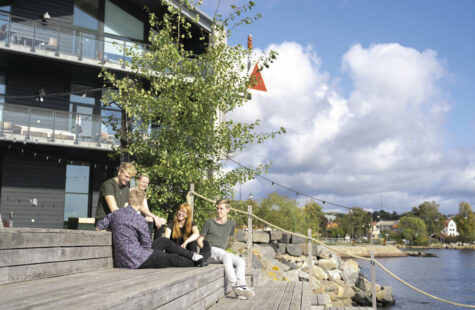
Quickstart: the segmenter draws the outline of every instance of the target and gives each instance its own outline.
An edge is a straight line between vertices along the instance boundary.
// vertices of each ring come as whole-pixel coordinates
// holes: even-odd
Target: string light
[[[323,206],[325,204],[333,206],[340,208],[343,208],[348,210],[352,210],[352,207],[345,206],[340,204],[327,201],[299,192],[291,188],[278,183],[268,178],[261,175],[256,176],[267,181],[274,185],[278,186],[286,190],[291,192],[295,192],[297,196],[300,195],[308,198],[312,200],[320,202],[321,202]],[[241,167],[249,170],[251,169],[247,167],[228,156],[226,156],[228,160],[229,160]]]

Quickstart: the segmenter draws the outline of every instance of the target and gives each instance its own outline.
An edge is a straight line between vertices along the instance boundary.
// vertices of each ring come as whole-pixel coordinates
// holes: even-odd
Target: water
[[[456,302],[471,305],[475,305],[475,251],[469,250],[429,249],[425,251],[436,254],[439,257],[408,257],[386,258],[377,258],[378,261],[388,269],[402,279],[416,287],[430,294]],[[411,289],[389,275],[376,265],[376,282],[381,285],[388,285],[392,287],[396,305],[385,308],[390,310],[403,309],[414,309],[418,310],[433,309],[445,310],[452,309],[468,309],[465,308],[441,302],[437,300],[427,297]],[[371,281],[370,262],[359,262],[359,263],[363,273]]]

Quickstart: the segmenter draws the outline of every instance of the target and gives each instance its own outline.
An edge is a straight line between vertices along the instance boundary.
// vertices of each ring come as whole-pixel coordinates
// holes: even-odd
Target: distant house
[[[378,238],[380,234],[380,230],[377,225],[378,222],[374,221],[372,224],[372,235],[373,239],[377,239]]]
[[[383,234],[387,234],[392,231],[394,232],[398,232],[399,230],[399,220],[390,220],[386,221],[384,220],[376,223],[376,227],[378,231],[379,229],[379,233]]]
[[[326,218],[328,222],[334,222],[336,220],[336,216],[334,215],[329,214],[325,214],[325,218]]]
[[[329,222],[326,227],[327,231],[328,229],[337,228],[339,226],[338,223],[334,222]]]
[[[454,219],[446,219],[444,223],[444,227],[441,233],[446,236],[457,236],[459,235],[455,221],[452,220]]]

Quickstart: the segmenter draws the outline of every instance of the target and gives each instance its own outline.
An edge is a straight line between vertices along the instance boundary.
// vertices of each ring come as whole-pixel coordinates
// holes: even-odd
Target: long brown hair
[[[191,207],[188,203],[182,203],[175,214],[173,221],[173,229],[171,238],[174,239],[180,239],[182,236],[185,241],[191,234],[193,216],[192,212]],[[181,235],[180,227],[179,227],[177,215],[179,210],[183,210],[186,211],[187,215],[184,226],[184,236]]]

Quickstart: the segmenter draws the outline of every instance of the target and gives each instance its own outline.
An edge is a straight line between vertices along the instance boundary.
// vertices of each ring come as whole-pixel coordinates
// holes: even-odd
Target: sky
[[[271,167],[264,177],[312,197],[350,207],[356,206],[369,210],[406,212],[426,201],[437,201],[443,214],[456,214],[461,201],[475,202],[475,69],[473,57],[475,53],[475,0],[426,0],[257,0],[253,12],[262,14],[262,18],[254,24],[235,29],[227,44],[246,44],[247,34],[252,34],[255,55],[275,50],[278,54],[277,60],[262,73],[268,92],[264,95],[253,95],[253,99],[228,116],[243,123],[261,119],[260,131],[270,132],[284,126],[287,132],[261,145],[250,145],[247,151],[236,155],[235,159],[244,165],[254,167],[261,163],[271,163]],[[236,197],[262,199],[275,192],[297,200],[302,205],[309,199],[275,185],[260,177],[236,187]],[[216,10],[226,16],[230,3],[245,4],[240,0],[205,0],[201,9],[211,16]],[[344,211],[325,203],[323,211]]]

